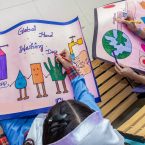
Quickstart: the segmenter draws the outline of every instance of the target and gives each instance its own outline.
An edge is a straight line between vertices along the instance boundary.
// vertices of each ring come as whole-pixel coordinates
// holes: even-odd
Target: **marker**
[[[119,64],[115,54],[113,50],[112,53],[116,63]]]
[[[61,54],[60,54],[63,59],[68,62],[71,63],[71,61],[67,59]],[[54,53],[55,57],[56,56],[59,55]]]
[[[116,21],[123,21],[133,23],[137,24],[141,24],[143,22],[136,20],[123,20],[119,18],[116,18]]]

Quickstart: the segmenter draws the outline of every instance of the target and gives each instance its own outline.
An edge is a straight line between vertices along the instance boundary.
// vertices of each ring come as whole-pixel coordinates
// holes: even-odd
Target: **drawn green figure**
[[[24,99],[25,100],[30,98],[29,97],[28,95],[27,97],[27,90],[26,89],[27,85],[27,81],[25,77],[22,73],[20,70],[15,81],[15,85],[16,89],[19,89],[20,95],[20,97],[16,100],[20,101]],[[22,96],[22,89],[24,89],[24,98]]]
[[[56,62],[56,58],[55,61],[55,66],[53,66],[51,61],[49,57],[48,56],[48,60],[49,68],[46,62],[44,62],[44,65],[46,69],[49,73],[53,82],[54,80],[56,85],[57,90],[56,94],[60,94],[61,93],[58,81],[62,81],[62,84],[64,89],[63,93],[68,93],[68,92],[65,81],[66,75],[66,73],[63,74],[62,69],[62,65],[60,63]]]

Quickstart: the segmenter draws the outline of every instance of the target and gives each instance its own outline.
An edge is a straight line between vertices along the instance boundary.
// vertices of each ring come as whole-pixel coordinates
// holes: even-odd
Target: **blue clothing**
[[[32,117],[28,117],[16,119],[10,120],[6,120],[0,121],[1,124],[4,130],[10,144],[11,145],[22,145],[24,141],[25,137],[24,137],[26,132],[28,131],[31,126],[32,123],[35,117],[34,116]],[[76,100],[82,102],[87,105],[92,109],[96,111],[100,111],[99,107],[96,105],[94,97],[91,93],[90,94],[86,86],[85,79],[79,75],[72,80],[71,81],[74,93],[75,99]]]
[[[95,99],[94,97],[89,91],[86,85],[85,80],[83,77],[79,76],[76,77],[76,78],[71,81],[72,86],[73,88],[74,96],[75,100],[79,101],[85,104],[95,111],[100,111],[100,110],[96,103],[95,104]]]

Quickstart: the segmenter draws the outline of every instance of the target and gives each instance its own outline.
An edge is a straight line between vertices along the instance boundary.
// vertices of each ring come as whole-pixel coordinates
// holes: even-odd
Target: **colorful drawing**
[[[35,63],[30,65],[31,71],[32,76],[33,84],[36,85],[37,91],[38,93],[37,98],[46,97],[48,96],[46,92],[44,81],[44,80],[41,64],[39,63]],[[41,95],[39,87],[39,84],[41,84],[43,92],[43,95]]]
[[[20,70],[15,81],[15,85],[16,89],[19,89],[20,95],[20,97],[16,100],[20,101],[24,99],[25,100],[30,98],[29,97],[27,94],[27,90],[26,89],[27,85],[27,81],[25,77]],[[24,98],[22,96],[22,89],[24,89]]]
[[[143,42],[141,45],[142,50],[145,52],[145,44]]]
[[[74,94],[71,82],[61,64],[56,62],[56,58],[55,56],[61,52],[66,48],[70,52],[73,57],[73,62],[76,56],[77,69],[80,67],[80,73],[86,76],[84,77],[88,90],[95,98],[95,102],[100,102],[100,96],[97,87],[95,79],[93,76],[92,69],[90,73],[89,73],[91,66],[90,67],[87,65],[91,65],[87,57],[87,50],[84,39],[82,34],[81,27],[78,17],[66,22],[61,22],[42,20],[30,20],[21,22],[12,26],[6,30],[1,30],[0,35],[0,41],[7,45],[0,46],[0,120],[7,119],[11,119],[17,115],[17,117],[22,117],[24,114],[28,116],[46,112],[50,108],[55,104],[61,101],[70,99],[74,99]],[[69,39],[70,36],[74,36],[70,40]],[[2,47],[10,45],[4,49]],[[75,34],[76,40],[74,37]]]
[[[81,51],[79,55],[75,58],[74,63],[76,64],[77,68],[78,71],[80,75],[85,75],[91,72],[91,68],[90,68],[88,55],[86,51],[84,50],[82,51]]]
[[[141,17],[141,19],[145,24],[145,17]]]
[[[49,65],[47,65],[46,61],[45,63],[44,61],[44,65],[46,69],[49,73],[51,77],[52,81],[55,81],[57,90],[56,94],[60,94],[61,93],[60,88],[58,82],[58,81],[62,81],[62,84],[64,89],[63,93],[68,93],[68,91],[65,83],[66,73],[63,73],[62,69],[62,65],[60,63],[56,62],[56,59],[55,62],[55,66],[53,66],[51,61],[49,57],[48,56],[48,64]],[[50,65],[49,66],[49,67],[47,66]]]
[[[144,41],[128,29],[128,28],[124,23],[120,23],[120,20],[122,20],[126,19],[127,15],[131,16],[133,20],[131,21],[140,29],[145,30],[145,11],[140,6],[139,0],[125,0],[127,1],[122,1],[115,3],[115,7],[110,8],[108,9],[104,9],[104,6],[95,9],[95,26],[94,33],[93,46],[93,50],[92,55],[93,53],[93,58],[99,58],[107,61],[115,63],[115,60],[113,55],[113,51],[120,64],[124,64],[128,66],[129,67],[139,70],[144,71],[144,67],[140,67],[140,58],[139,51],[141,51],[145,52],[145,46]],[[144,7],[144,2],[141,3],[142,7]],[[130,20],[125,20],[128,21]]]
[[[113,29],[115,30],[110,30],[104,34],[102,41],[103,46],[105,50],[109,55],[113,57],[112,51],[114,51],[115,54],[118,59],[123,59],[127,57],[131,54],[132,50],[132,47],[131,42],[128,37],[129,36],[125,35],[126,34],[118,30]]]
[[[145,56],[140,56],[139,61],[141,66],[145,68]]]
[[[140,2],[141,7],[144,9],[145,9],[145,1],[141,1],[143,2]]]
[[[6,55],[0,48],[0,80],[8,79],[7,78],[7,64]]]
[[[83,43],[83,42],[82,38],[77,39],[76,43],[74,40],[75,36],[72,36],[68,38],[72,39],[70,43],[68,43],[68,45],[70,53],[72,60],[74,60],[75,59],[75,55],[73,49],[74,46],[77,45],[82,45]]]

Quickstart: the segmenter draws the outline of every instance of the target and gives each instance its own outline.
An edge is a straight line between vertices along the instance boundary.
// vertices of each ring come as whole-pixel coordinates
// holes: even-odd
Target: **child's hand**
[[[127,28],[131,31],[135,33],[137,31],[137,27],[134,22],[128,22],[134,20],[133,18],[129,17],[126,18],[128,19],[122,20],[122,23],[126,24]]]
[[[137,31],[137,28],[134,22],[128,22],[130,21],[134,21],[134,18],[131,12],[128,12],[128,14],[127,18],[123,19],[118,18],[120,19],[116,19],[117,22],[126,24],[127,27],[130,31],[135,32]]]
[[[72,64],[72,60],[71,60],[69,52],[65,49],[66,50],[63,50],[60,54],[56,56],[56,60],[62,64],[65,69],[66,69],[73,66]]]
[[[131,68],[124,65],[119,64],[119,66],[116,62],[115,67],[116,72],[124,77],[127,77],[131,79],[134,79],[135,74],[136,74]]]

